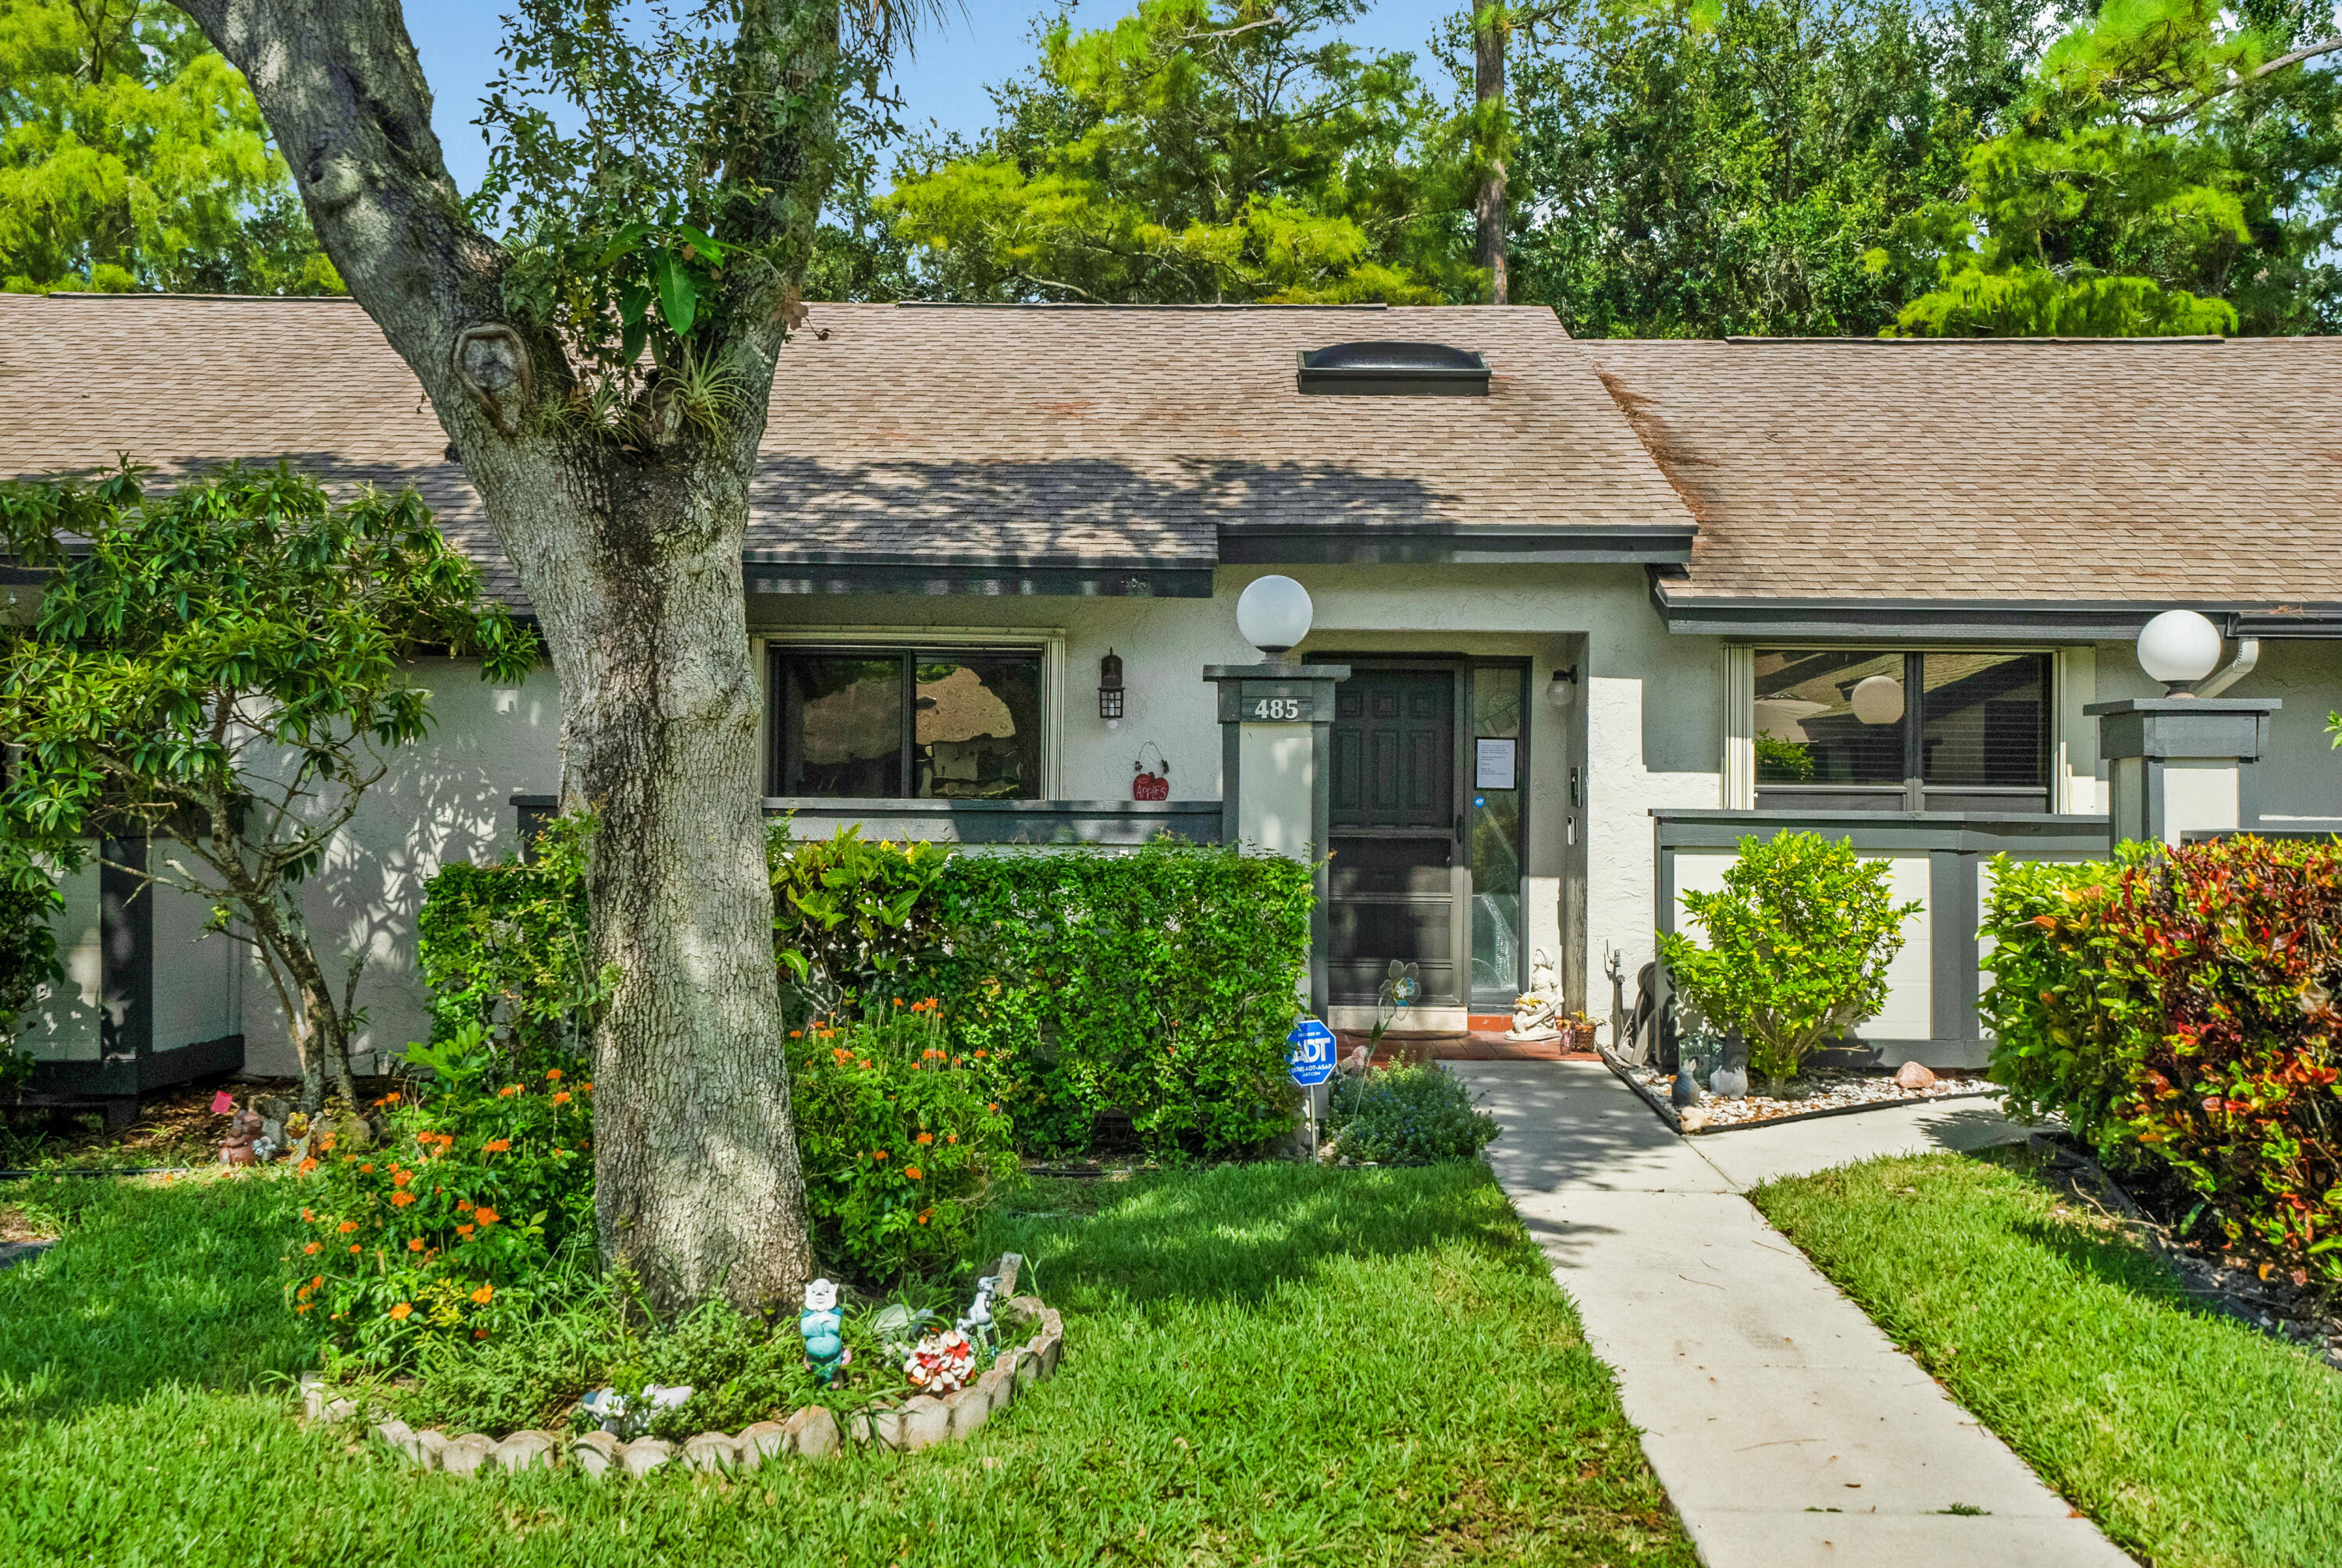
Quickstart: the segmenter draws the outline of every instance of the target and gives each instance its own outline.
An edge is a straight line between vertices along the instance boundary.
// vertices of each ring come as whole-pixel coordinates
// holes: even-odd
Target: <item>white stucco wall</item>
[[[2342,754],[2334,750],[2325,729],[2329,713],[2342,708],[2342,642],[2268,639],[2262,641],[2255,671],[2219,694],[2227,698],[2278,698],[2284,706],[2272,716],[2267,753],[2256,766],[2252,782],[2262,818],[2273,826],[2342,832]],[[2101,645],[2097,661],[2098,701],[2159,696],[2163,688],[2139,670],[2132,644]],[[2227,653],[2233,658],[2237,645],[2231,641]],[[2106,777],[2106,764],[2098,763],[2099,776]]]

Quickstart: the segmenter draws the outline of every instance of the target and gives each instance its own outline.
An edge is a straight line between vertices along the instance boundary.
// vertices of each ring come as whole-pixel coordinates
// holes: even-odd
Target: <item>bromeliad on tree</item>
[[[445,544],[417,496],[368,492],[336,505],[314,481],[285,469],[229,469],[152,499],[129,466],[95,482],[0,489],[0,538],[25,563],[54,566],[32,628],[11,640],[0,663],[0,730],[22,749],[0,820],[11,847],[78,864],[103,844],[152,844],[113,861],[134,874],[201,896],[214,906],[213,924],[259,951],[301,1059],[305,1109],[317,1110],[328,1088],[355,1104],[347,1056],[363,954],[347,954],[339,990],[302,916],[299,895],[395,747],[421,738],[429,724],[428,693],[413,681],[412,659],[427,654],[477,655],[485,678],[519,680],[537,658],[536,637],[482,595],[471,564]]]

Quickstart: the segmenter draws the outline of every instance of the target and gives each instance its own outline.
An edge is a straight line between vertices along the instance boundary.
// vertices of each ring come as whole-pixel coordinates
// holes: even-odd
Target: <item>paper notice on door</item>
[[[1516,788],[1516,740],[1512,738],[1493,738],[1482,737],[1476,740],[1476,761],[1475,789],[1511,790]]]

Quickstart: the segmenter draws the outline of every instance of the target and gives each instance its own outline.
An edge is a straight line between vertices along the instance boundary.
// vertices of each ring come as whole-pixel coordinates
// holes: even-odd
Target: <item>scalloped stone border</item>
[[[1000,1351],[990,1367],[967,1386],[946,1395],[914,1394],[897,1409],[855,1414],[843,1429],[829,1408],[815,1404],[798,1409],[785,1421],[755,1423],[735,1436],[710,1430],[677,1444],[650,1436],[625,1442],[598,1430],[568,1439],[534,1428],[496,1438],[478,1432],[451,1437],[437,1430],[416,1431],[396,1418],[374,1424],[373,1436],[417,1470],[465,1476],[493,1471],[567,1468],[592,1478],[641,1477],[675,1462],[700,1472],[751,1471],[790,1456],[811,1460],[836,1457],[848,1443],[908,1453],[968,1437],[1033,1384],[1054,1375],[1062,1354],[1063,1327],[1060,1314],[1030,1296],[1016,1296],[1007,1305],[1039,1324],[1031,1340]],[[322,1379],[312,1373],[300,1381],[306,1417],[312,1422],[345,1422],[360,1414],[355,1400],[325,1397]]]

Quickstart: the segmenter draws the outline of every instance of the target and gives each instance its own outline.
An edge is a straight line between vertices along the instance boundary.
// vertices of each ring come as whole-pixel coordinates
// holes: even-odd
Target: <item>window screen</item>
[[[778,795],[836,798],[1037,798],[1042,789],[1041,655],[1028,651],[805,651],[776,649],[771,657],[773,744],[768,788]]]

